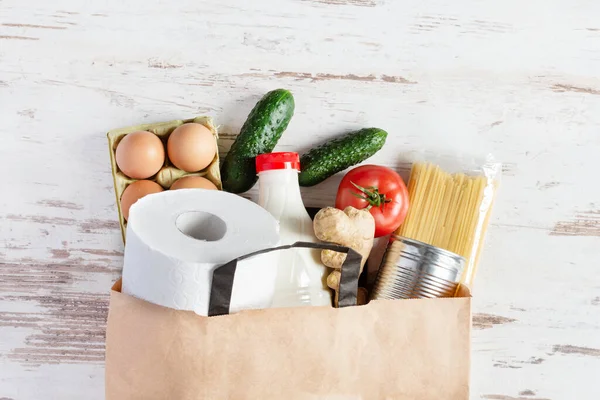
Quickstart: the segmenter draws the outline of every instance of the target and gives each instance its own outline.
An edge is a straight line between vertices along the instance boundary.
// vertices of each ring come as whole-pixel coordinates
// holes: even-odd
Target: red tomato
[[[343,178],[338,189],[335,207],[342,210],[349,206],[359,209],[368,209],[374,218],[376,226],[375,237],[385,236],[395,231],[403,222],[407,214],[409,203],[409,196],[407,188],[403,180],[396,172],[389,168],[375,165],[364,165],[350,170]]]

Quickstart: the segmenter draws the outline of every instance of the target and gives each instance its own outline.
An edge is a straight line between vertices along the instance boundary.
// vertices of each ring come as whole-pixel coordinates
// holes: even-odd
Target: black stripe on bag
[[[358,287],[358,280],[360,273],[360,266],[362,257],[359,253],[352,249],[347,247],[323,243],[297,242],[294,244],[265,249],[244,255],[218,267],[213,271],[213,275],[210,293],[208,316],[225,315],[229,313],[234,278],[238,262],[248,258],[275,251],[286,250],[296,248],[324,249],[348,254],[342,266],[341,271],[340,285],[338,303],[339,307],[344,307],[356,305],[356,299]]]

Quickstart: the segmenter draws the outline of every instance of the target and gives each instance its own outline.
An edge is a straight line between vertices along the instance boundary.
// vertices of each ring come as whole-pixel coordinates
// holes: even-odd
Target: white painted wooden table
[[[386,147],[377,155],[376,162],[397,167],[415,150],[427,149],[449,154],[493,154],[505,163],[503,184],[494,213],[476,286],[473,344],[472,399],[586,400],[600,398],[600,141],[600,3],[593,0],[521,1],[434,0],[430,1],[359,0],[165,1],[160,0],[54,1],[0,0],[0,156],[3,182],[0,199],[0,399],[102,399],[105,322],[110,284],[120,275],[123,247],[118,226],[105,134],[110,128],[208,114],[217,119],[225,138],[235,135],[255,101],[265,92],[276,87],[290,88],[296,96],[297,112],[278,149],[300,151],[350,129],[375,125],[391,132]],[[304,192],[307,205],[322,205],[332,201],[336,180]]]

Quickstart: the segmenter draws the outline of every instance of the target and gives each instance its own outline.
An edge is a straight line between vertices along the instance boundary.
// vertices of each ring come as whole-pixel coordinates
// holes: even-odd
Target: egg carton
[[[127,134],[139,131],[148,131],[153,133],[160,138],[165,148],[165,162],[162,168],[153,176],[147,179],[155,182],[161,185],[165,190],[169,189],[174,182],[185,176],[201,176],[211,181],[220,190],[222,190],[222,186],[219,167],[219,152],[217,151],[213,160],[206,168],[200,171],[189,173],[175,167],[170,161],[166,150],[166,146],[169,135],[179,126],[186,123],[198,123],[203,125],[211,131],[218,146],[218,134],[217,129],[213,123],[212,118],[207,116],[200,116],[195,118],[182,120],[175,120],[166,122],[147,124],[111,130],[107,133],[111,165],[119,219],[123,240],[125,243],[126,229],[127,223],[123,215],[121,204],[121,197],[126,187],[137,180],[129,177],[119,170],[116,161],[116,149],[119,143]]]

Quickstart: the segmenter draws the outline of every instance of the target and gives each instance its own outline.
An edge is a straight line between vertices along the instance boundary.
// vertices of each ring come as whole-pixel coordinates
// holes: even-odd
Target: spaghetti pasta
[[[495,183],[483,175],[469,176],[462,173],[450,174],[432,163],[415,163],[411,170],[408,187],[410,207],[403,225],[397,230],[396,234],[451,251],[464,257],[466,261],[460,283],[471,285],[473,280],[491,209],[491,201],[486,201],[486,188],[491,187],[495,189]],[[492,198],[495,190],[491,192]]]

